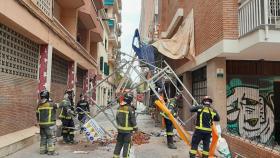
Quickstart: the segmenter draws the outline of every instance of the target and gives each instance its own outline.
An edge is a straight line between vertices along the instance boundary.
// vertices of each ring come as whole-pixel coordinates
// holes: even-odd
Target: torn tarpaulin
[[[135,31],[135,33],[133,38],[132,47],[139,59],[142,59],[143,61],[148,63],[150,64],[152,64],[147,66],[151,69],[149,70],[153,71],[154,70],[155,62],[155,53],[157,50],[153,46],[148,44],[143,44],[145,43],[141,42],[139,32],[137,28]],[[138,42],[138,48],[135,43],[135,42]],[[137,41],[134,40],[137,39]],[[154,65],[152,66],[150,65]]]

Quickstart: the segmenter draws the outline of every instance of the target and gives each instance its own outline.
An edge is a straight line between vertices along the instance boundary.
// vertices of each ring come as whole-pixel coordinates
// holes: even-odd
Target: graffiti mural
[[[227,85],[227,115],[228,131],[232,133],[236,134],[242,137],[246,138],[263,143],[269,143],[273,138],[274,129],[273,96],[273,80],[269,79],[264,79],[248,78],[236,79],[234,78],[229,80],[229,82]]]

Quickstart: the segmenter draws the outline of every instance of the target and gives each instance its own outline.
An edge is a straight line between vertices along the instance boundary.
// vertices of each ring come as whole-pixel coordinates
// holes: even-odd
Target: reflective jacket
[[[127,105],[122,105],[124,106],[120,106],[117,111],[116,120],[118,127],[118,132],[123,133],[131,133],[136,127],[136,121],[135,112],[131,106]]]
[[[176,111],[177,111],[176,99],[175,98],[171,98],[173,99],[170,99],[169,103],[168,101],[167,107],[170,111],[173,116],[176,117],[177,115]],[[169,119],[168,115],[166,113],[162,112],[160,114],[167,119]]]
[[[60,104],[59,106],[62,107],[59,117],[61,119],[72,119],[72,114],[70,113],[71,109],[73,112],[73,106],[71,104],[70,100],[66,99],[64,99]]]
[[[190,112],[197,112],[196,128],[196,129],[208,132],[212,132],[212,128],[211,127],[213,123],[213,121],[220,121],[220,118],[217,112],[213,108],[205,106],[198,106],[191,108]]]
[[[81,100],[77,103],[77,107],[76,111],[80,114],[84,114],[86,112],[90,112],[89,103],[85,100]]]
[[[36,114],[37,116],[37,120],[40,126],[52,126],[56,124],[56,110],[58,107],[58,105],[57,105],[52,102],[46,101],[48,102],[43,103],[39,103],[38,107],[37,108]]]

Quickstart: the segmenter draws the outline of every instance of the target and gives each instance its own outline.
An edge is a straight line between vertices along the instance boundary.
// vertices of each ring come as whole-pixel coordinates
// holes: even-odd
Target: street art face
[[[240,80],[231,80],[230,84],[227,85],[227,110],[228,130],[233,133],[240,135],[242,137],[251,139],[256,140],[262,143],[266,143],[270,140],[273,133],[274,127],[273,100],[272,102],[273,93],[272,92],[264,94],[260,87],[249,85],[242,84]]]

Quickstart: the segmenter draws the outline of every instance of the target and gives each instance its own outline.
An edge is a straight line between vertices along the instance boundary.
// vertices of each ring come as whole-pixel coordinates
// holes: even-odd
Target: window
[[[192,91],[193,97],[198,101],[196,102],[201,103],[203,97],[207,95],[207,88],[206,67],[202,67],[204,68],[201,68],[197,70],[192,72]]]
[[[103,57],[100,57],[100,70],[103,71],[103,64],[104,66],[103,61]]]
[[[109,67],[108,63],[105,62],[104,65],[104,74],[108,76],[109,74]]]
[[[52,0],[37,0],[36,3],[37,6],[41,9],[43,13],[50,17],[51,17],[52,13]]]
[[[67,84],[68,76],[68,61],[62,58],[57,55],[53,54],[52,63],[52,70],[51,81],[55,83],[58,83],[66,85]]]
[[[83,84],[84,78],[86,74],[86,71],[78,67],[77,68],[77,81],[76,86],[80,88],[83,88]]]
[[[39,45],[11,29],[4,25],[0,23],[0,72],[3,73],[19,76],[24,77],[35,79],[37,79],[38,70],[39,50]]]
[[[108,42],[106,37],[105,39],[104,44],[106,51],[107,49],[107,42]]]

